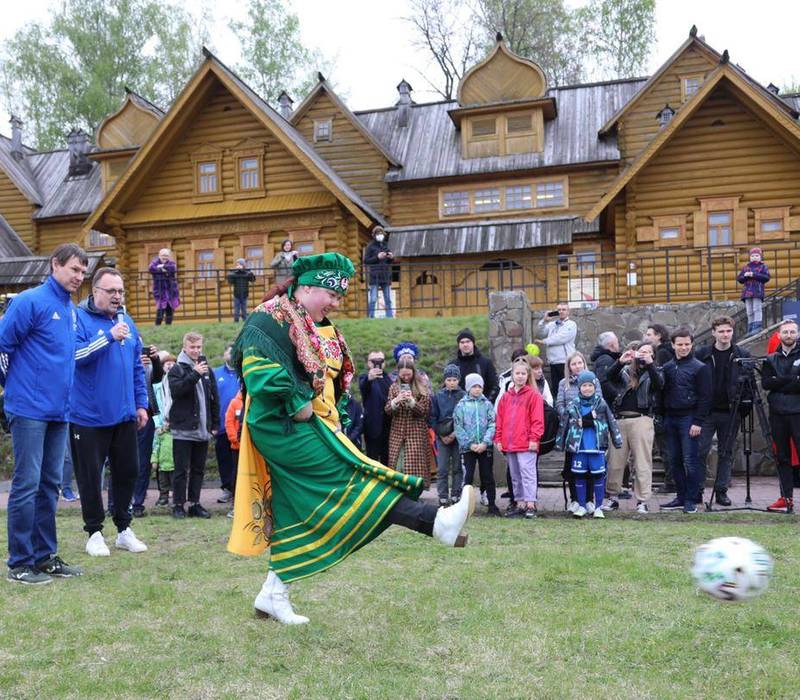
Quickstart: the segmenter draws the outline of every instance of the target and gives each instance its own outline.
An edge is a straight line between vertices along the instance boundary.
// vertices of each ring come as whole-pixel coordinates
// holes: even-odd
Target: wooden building
[[[72,132],[67,150],[39,154],[21,144],[19,125],[12,120],[12,139],[0,138],[0,215],[34,253],[45,253],[60,241],[80,238],[88,248],[115,258],[127,277],[128,305],[141,319],[152,316],[147,265],[161,247],[172,249],[179,265],[184,318],[227,317],[231,295],[224,274],[242,256],[259,275],[256,296],[269,283],[268,262],[287,237],[304,253],[338,250],[359,261],[373,226],[384,225],[397,258],[394,292],[401,315],[434,315],[482,312],[491,289],[523,288],[537,307],[567,298],[572,304],[628,303],[737,298],[736,274],[752,244],[762,247],[773,274],[772,289],[800,277],[795,251],[800,237],[800,98],[757,83],[742,69],[704,42],[693,27],[688,38],[652,77],[553,87],[535,62],[513,54],[500,37],[489,55],[465,74],[454,101],[415,104],[409,83],[399,82],[397,103],[390,107],[353,113],[323,77],[296,108],[284,92],[275,110],[210,53],[166,113],[132,91],[98,129],[93,148],[84,134]],[[346,303],[346,314],[365,313],[364,276]]]

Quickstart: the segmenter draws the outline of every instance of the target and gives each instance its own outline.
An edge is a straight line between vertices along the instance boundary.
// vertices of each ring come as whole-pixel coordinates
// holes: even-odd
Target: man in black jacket
[[[227,282],[233,286],[233,321],[238,323],[240,315],[243,323],[247,316],[247,300],[249,296],[249,284],[255,281],[255,274],[247,268],[245,258],[239,258],[236,264],[236,268],[227,274]]]
[[[676,486],[677,497],[660,508],[665,509],[681,509],[686,513],[697,513],[696,499],[701,490],[704,476],[698,455],[701,430],[709,412],[711,400],[711,369],[692,355],[693,335],[689,328],[679,328],[671,335],[676,358],[663,366],[664,390],[665,429],[672,461],[672,471]]]
[[[497,371],[489,358],[482,355],[475,344],[475,336],[468,327],[459,332],[457,337],[458,349],[457,356],[451,362],[459,367],[461,375],[459,384],[463,390],[466,376],[473,373],[479,374],[484,379],[484,394],[489,401],[494,403],[499,390]]]
[[[798,323],[793,320],[784,320],[779,329],[781,345],[764,363],[762,369],[762,388],[768,392],[768,401],[770,409],[770,427],[776,450],[777,464],[781,490],[781,497],[767,508],[771,511],[791,513],[793,509],[793,478],[791,462],[791,441],[800,446],[800,347],[797,342],[798,338]]]
[[[186,518],[185,503],[187,495],[187,472],[188,482],[189,517],[210,518],[210,513],[199,503],[209,442],[219,429],[219,399],[216,379],[203,354],[203,336],[194,332],[188,332],[183,339],[183,348],[167,377],[172,401],[168,417],[173,438],[173,455],[175,466],[173,480],[173,518]]]
[[[611,407],[615,398],[623,387],[618,381],[617,385],[609,383],[608,374],[610,369],[621,357],[619,338],[611,331],[607,331],[600,334],[597,339],[597,343],[590,357],[596,377],[601,385],[604,400]]]
[[[373,239],[366,249],[364,262],[367,267],[368,279],[368,317],[374,318],[379,288],[382,291],[386,318],[391,318],[393,314],[391,299],[391,264],[395,258],[386,241],[386,232],[382,227],[376,226],[373,230]]]
[[[362,399],[363,409],[363,433],[367,456],[383,464],[388,464],[388,448],[390,424],[390,420],[384,409],[392,381],[388,374],[384,370],[385,355],[380,351],[373,351],[368,354],[367,363],[368,372],[359,375],[359,387]]]
[[[750,357],[749,353],[732,343],[734,328],[734,320],[727,316],[722,316],[712,320],[712,333],[715,343],[701,347],[695,353],[696,358],[710,367],[712,378],[712,390],[711,409],[702,427],[699,449],[699,458],[701,469],[705,470],[714,434],[717,434],[718,454],[717,472],[714,487],[714,492],[717,503],[723,506],[733,505],[727,494],[731,478],[731,470],[733,458],[733,444],[728,452],[724,449],[729,439],[735,441],[739,426],[739,416],[730,416],[731,406],[735,398],[741,372],[741,363],[733,361],[738,358]],[[751,405],[750,403],[740,404],[740,412]],[[752,401],[752,396],[741,396],[746,401]]]

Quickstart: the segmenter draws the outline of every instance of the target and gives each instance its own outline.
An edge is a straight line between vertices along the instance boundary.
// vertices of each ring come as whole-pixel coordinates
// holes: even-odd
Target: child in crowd
[[[241,390],[240,389],[231,401],[225,415],[225,429],[231,448],[233,468],[232,477],[232,493],[235,493],[235,489],[238,470],[238,462],[242,427],[243,405],[243,399]],[[228,518],[233,518],[233,508],[231,508],[228,514]]]
[[[541,439],[544,432],[544,412],[542,395],[537,391],[531,367],[526,358],[518,358],[512,365],[512,385],[502,398],[498,407],[496,438],[497,448],[506,455],[516,502],[510,505],[506,515],[510,517],[536,518],[537,484],[537,456]]]
[[[596,385],[596,378],[593,372],[584,369],[578,376],[579,395],[571,401],[566,410],[565,417],[561,424],[557,444],[559,448],[572,454],[571,470],[575,476],[575,484],[578,506],[573,512],[573,517],[582,518],[587,514],[587,477],[590,472],[594,482],[595,504],[601,504],[604,496],[606,468],[605,454],[609,441],[609,433],[615,447],[619,449],[622,445],[622,440],[617,423]],[[603,508],[596,507],[593,513],[593,518],[604,518]]]
[[[446,506],[459,501],[462,485],[462,470],[459,447],[457,440],[453,415],[456,406],[466,394],[459,386],[461,376],[459,366],[449,363],[444,369],[443,387],[433,396],[430,418],[430,425],[436,434],[437,460],[437,488],[440,506]]]
[[[540,357],[529,355],[527,359],[531,367],[534,379],[535,385],[542,397],[544,402],[548,405],[554,407],[554,400],[549,383],[545,380],[543,368],[544,364]]]
[[[748,322],[747,336],[759,332],[762,328],[762,305],[765,294],[765,283],[770,280],[770,274],[767,266],[762,259],[762,248],[755,247],[750,250],[749,261],[742,269],[737,277],[737,282],[743,285],[741,298],[745,303]]]
[[[156,502],[156,506],[166,506],[169,502],[169,493],[172,487],[172,477],[174,472],[173,445],[172,435],[169,429],[168,413],[171,403],[166,375],[175,363],[176,357],[165,351],[160,351],[159,356],[164,372],[164,381],[152,385],[158,407],[159,413],[152,417],[156,428],[151,456],[152,468],[156,471],[159,490],[159,497]]]
[[[478,466],[481,483],[485,490],[488,503],[488,515],[499,516],[500,512],[496,504],[496,486],[490,457],[495,433],[495,412],[493,404],[483,395],[484,382],[483,377],[476,373],[466,375],[465,382],[466,393],[456,406],[453,413],[454,427],[464,469],[464,484],[472,485],[476,465]]]

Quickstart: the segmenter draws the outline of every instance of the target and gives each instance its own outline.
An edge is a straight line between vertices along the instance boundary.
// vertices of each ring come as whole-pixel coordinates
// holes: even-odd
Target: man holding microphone
[[[101,268],[95,273],[92,283],[92,293],[78,308],[76,363],[75,379],[70,404],[70,431],[72,455],[81,496],[81,506],[85,531],[90,535],[85,549],[90,556],[108,556],[110,552],[102,536],[104,513],[101,488],[103,464],[108,457],[111,470],[111,486],[114,506],[113,520],[118,532],[115,544],[117,548],[139,553],[148,549],[130,529],[131,515],[129,508],[138,473],[137,430],[144,427],[148,420],[148,399],[144,370],[141,359],[142,344],[133,320],[125,313],[123,305],[124,283],[121,274],[114,268]]]

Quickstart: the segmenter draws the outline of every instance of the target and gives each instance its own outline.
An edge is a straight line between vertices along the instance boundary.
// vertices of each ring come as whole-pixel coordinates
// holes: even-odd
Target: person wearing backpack
[[[437,460],[437,489],[440,506],[446,506],[459,501],[462,487],[462,469],[453,413],[457,404],[467,393],[459,387],[460,371],[457,365],[449,364],[444,368],[443,387],[433,396],[429,424],[436,434]],[[452,486],[448,483],[452,478]]]
[[[629,456],[633,454],[634,482],[634,493],[637,500],[637,511],[641,514],[648,514],[648,502],[652,494],[652,485],[654,426],[653,415],[663,383],[663,374],[655,362],[655,349],[652,344],[635,342],[630,344],[623,354],[607,371],[608,386],[618,387],[611,408],[618,423],[622,439],[622,447],[610,449],[606,489],[608,494],[618,494],[621,489],[623,475]],[[602,509],[615,511],[620,506],[613,496]]]

